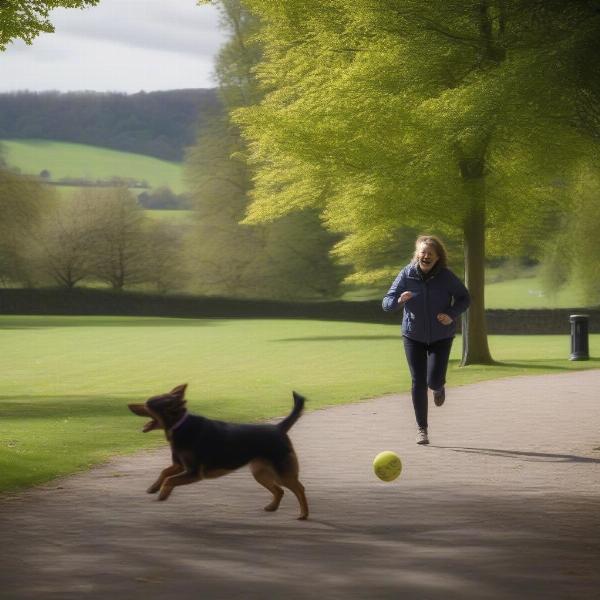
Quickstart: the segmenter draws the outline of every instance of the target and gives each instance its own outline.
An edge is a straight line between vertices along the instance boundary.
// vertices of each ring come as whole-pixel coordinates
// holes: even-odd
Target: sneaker
[[[429,444],[429,442],[427,428],[423,427],[419,427],[417,432],[416,443],[420,445],[424,445]]]
[[[445,400],[445,388],[443,387],[439,390],[433,390],[433,398],[435,405],[439,407],[443,405]]]

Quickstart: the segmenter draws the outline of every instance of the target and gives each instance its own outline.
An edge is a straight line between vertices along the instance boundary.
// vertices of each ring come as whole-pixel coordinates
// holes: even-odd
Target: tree
[[[271,223],[251,225],[242,224],[249,201],[250,174],[243,158],[244,148],[236,128],[229,123],[225,114],[214,115],[212,124],[199,135],[196,145],[189,149],[186,164],[187,179],[194,210],[194,224],[188,249],[189,265],[195,291],[205,294],[255,298],[298,299],[332,297],[337,293],[344,272],[330,260],[329,253],[334,238],[324,230],[315,210],[306,210]]]
[[[133,284],[152,284],[161,294],[181,288],[186,275],[182,266],[182,247],[186,229],[181,225],[148,219],[132,195],[125,189],[109,190],[87,189],[80,192],[69,200],[63,199],[53,210],[46,214],[36,232],[37,252],[32,252],[30,258],[32,266],[39,272],[48,276],[61,287],[71,289],[86,279],[98,279],[110,284],[116,291]]]
[[[89,216],[94,225],[89,237],[89,250],[92,257],[91,273],[100,280],[110,284],[114,290],[121,290],[126,286],[148,281],[148,238],[145,232],[145,216],[135,197],[125,188],[115,188],[99,190],[84,190],[80,203]]]
[[[584,298],[589,305],[600,306],[600,240],[598,233],[600,226],[600,167],[592,173],[583,173],[580,181],[576,189],[575,206],[571,227],[572,235],[570,243],[567,247],[571,250],[574,264],[574,279],[579,282],[582,289]]]
[[[186,175],[196,216],[195,238],[192,247],[191,271],[195,274],[196,290],[206,294],[229,295],[258,298],[321,298],[337,294],[343,270],[330,259],[329,252],[335,238],[324,230],[315,210],[310,209],[277,222],[251,225],[240,223],[245,217],[249,199],[251,173],[245,161],[246,149],[237,127],[230,122],[228,112],[240,106],[250,106],[261,100],[252,69],[260,60],[261,48],[251,40],[259,24],[242,6],[239,0],[227,0],[220,3],[223,19],[231,34],[230,40],[221,50],[216,67],[224,109],[212,113],[211,125],[201,132],[195,145],[187,152]]]
[[[50,11],[56,8],[84,8],[98,4],[99,0],[3,0],[0,4],[0,51],[5,50],[8,43],[17,38],[21,39],[30,46],[34,38],[43,32],[52,33],[55,29],[48,19]]]
[[[194,212],[194,228],[189,247],[190,259],[190,270],[193,274],[195,290],[203,294],[220,295],[246,295],[252,279],[249,267],[253,256],[260,252],[261,244],[257,229],[249,226],[241,226],[239,222],[243,219],[248,201],[249,175],[238,152],[241,148],[239,135],[229,123],[226,114],[214,114],[211,125],[200,134],[195,145],[189,149],[185,165],[187,183]]]
[[[32,246],[35,240],[36,231],[46,211],[52,208],[55,198],[51,190],[41,184],[33,178],[20,175],[0,167],[0,280],[4,285],[17,282],[29,285],[33,279],[29,261]]]
[[[568,285],[577,284],[583,293],[583,300],[590,306],[600,306],[600,239],[597,233],[600,228],[600,163],[595,165],[595,169],[583,168],[576,175],[572,192],[571,210],[563,215],[555,232],[548,239],[545,245],[542,268],[542,281],[547,294],[551,295]]]
[[[46,215],[39,229],[37,239],[39,252],[34,262],[41,271],[48,274],[58,285],[67,289],[72,289],[80,282],[91,275],[94,258],[91,246],[96,225],[93,221],[94,210],[90,211],[85,197],[75,197],[69,200],[63,199],[50,214]]]
[[[335,251],[355,266],[354,280],[373,281],[396,270],[399,265],[382,262],[379,269],[363,257],[384,245],[393,246],[403,225],[463,239],[465,278],[474,301],[463,324],[463,364],[492,362],[486,336],[484,292],[484,262],[487,251],[512,255],[548,234],[543,225],[559,214],[565,195],[552,182],[568,179],[575,163],[593,160],[599,148],[579,130],[577,108],[585,90],[596,107],[598,69],[591,73],[600,37],[600,14],[594,2],[527,2],[523,0],[442,0],[424,3],[418,0],[296,1],[275,4],[266,0],[246,0],[245,4],[261,18],[260,40],[264,48],[264,59],[256,70],[265,95],[260,105],[239,109],[235,116],[246,137],[256,175],[249,222],[265,222],[306,206],[320,209],[330,230],[344,234]]]

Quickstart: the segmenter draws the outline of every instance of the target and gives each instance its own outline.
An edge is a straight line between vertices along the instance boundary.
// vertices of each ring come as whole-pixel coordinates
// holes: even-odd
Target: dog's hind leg
[[[302,512],[298,518],[300,520],[306,520],[309,514],[309,510],[304,487],[298,478],[299,470],[298,462],[295,453],[291,453],[283,468],[279,470],[278,477],[278,483],[291,490],[298,500]]]
[[[276,476],[273,468],[265,462],[256,460],[250,463],[250,467],[252,474],[257,482],[263,486],[273,494],[273,500],[263,509],[266,511],[272,512],[277,510],[279,506],[284,493],[283,489],[275,483]]]
[[[305,520],[308,518],[309,512],[308,504],[306,499],[304,487],[298,479],[286,479],[281,480],[282,485],[286,487],[292,491],[298,500],[300,505],[301,511],[301,515],[297,518],[300,520]]]
[[[182,465],[177,464],[173,464],[162,471],[159,476],[157,480],[147,489],[147,493],[152,494],[158,492],[162,484],[167,477],[180,473],[183,469]]]

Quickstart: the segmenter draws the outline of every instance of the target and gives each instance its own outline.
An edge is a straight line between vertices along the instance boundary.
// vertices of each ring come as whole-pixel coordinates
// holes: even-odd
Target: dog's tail
[[[278,422],[278,426],[282,431],[287,432],[295,423],[300,417],[304,407],[305,402],[305,398],[293,390],[294,405],[293,409],[290,414],[279,423]]]

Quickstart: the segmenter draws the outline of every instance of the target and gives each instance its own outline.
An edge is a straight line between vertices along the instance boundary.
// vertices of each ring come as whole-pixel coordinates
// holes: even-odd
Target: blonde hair
[[[418,261],[418,253],[421,245],[424,244],[432,247],[438,256],[438,264],[442,267],[447,267],[448,261],[448,255],[444,245],[439,237],[432,235],[421,235],[416,239],[415,246],[415,250],[412,262],[416,264]]]

